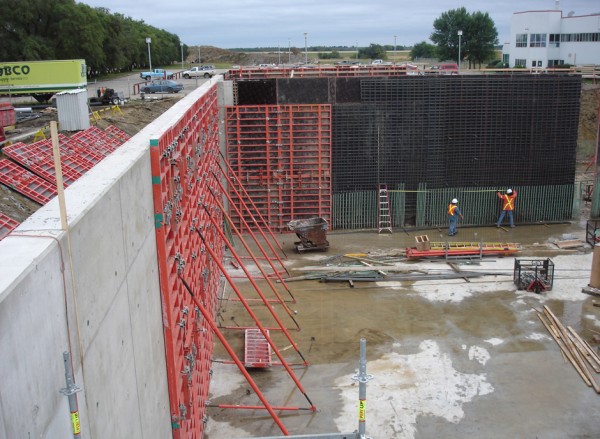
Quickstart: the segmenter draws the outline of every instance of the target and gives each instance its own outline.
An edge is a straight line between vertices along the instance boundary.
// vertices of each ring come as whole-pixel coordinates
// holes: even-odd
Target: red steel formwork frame
[[[213,343],[212,321],[216,315],[218,294],[220,283],[219,270],[214,260],[207,254],[205,246],[210,245],[221,258],[224,244],[212,226],[206,212],[199,204],[199,200],[211,198],[205,185],[200,183],[209,172],[212,163],[208,151],[219,148],[217,91],[214,87],[189,108],[186,113],[161,136],[150,141],[155,218],[160,284],[163,303],[163,319],[170,404],[174,438],[202,438],[206,416]],[[207,244],[203,243],[196,232],[196,227],[203,230]]]
[[[406,66],[385,65],[355,65],[351,66],[319,66],[308,68],[297,67],[267,68],[241,67],[238,69],[231,69],[226,73],[225,78],[229,80],[244,79],[287,78],[293,77],[296,78],[335,77],[354,77],[405,76],[408,74],[414,74],[414,71],[408,70]]]
[[[20,224],[16,221],[0,212],[0,240],[1,240],[5,237]]]
[[[331,105],[271,105],[267,106],[239,106],[226,108],[226,148],[231,169],[271,228],[279,232],[288,231],[287,224],[292,220],[319,216],[328,220],[331,215]],[[232,211],[231,216],[241,230],[245,231],[245,226],[237,212]],[[242,208],[241,198],[234,193],[231,197],[238,208]]]
[[[12,188],[36,202],[43,205],[58,194],[54,185],[42,178],[30,172],[26,169],[7,159],[0,159],[0,183]]]
[[[0,163],[0,182],[43,205],[56,195],[54,164],[51,140],[43,140],[29,144],[19,142],[5,147],[2,152],[17,163],[3,159]],[[70,138],[59,133],[59,145],[64,182],[66,187],[71,184],[105,157],[129,139],[129,135],[114,126],[108,126],[106,133],[95,127],[79,132]]]
[[[220,167],[217,89],[215,85],[194,103],[165,133],[150,140],[150,148],[159,275],[163,307],[163,319],[170,404],[174,438],[199,439],[203,437],[206,415],[214,335],[219,339],[263,404],[262,408],[267,410],[285,435],[287,432],[274,410],[252,379],[216,324],[218,296],[222,289],[221,276],[225,278],[299,389],[310,403],[308,410],[315,410],[299,381],[250,307],[247,300],[233,282],[223,265],[224,248],[229,245],[223,229],[224,214],[222,205],[217,200],[223,196],[221,183],[216,180]],[[265,305],[273,310],[259,288],[257,291]],[[289,337],[275,313],[274,316],[280,328]]]

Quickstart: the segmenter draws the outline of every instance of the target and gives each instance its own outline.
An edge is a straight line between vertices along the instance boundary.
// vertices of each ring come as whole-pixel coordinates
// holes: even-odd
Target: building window
[[[526,59],[515,59],[515,67],[526,67]]]
[[[588,33],[566,34],[560,34],[560,42],[596,42],[600,41],[600,33]]]
[[[547,34],[531,34],[530,39],[530,47],[546,47],[546,38]]]
[[[548,67],[558,67],[562,65],[564,65],[564,60],[548,60]]]
[[[509,58],[510,60],[509,54],[503,54],[502,57],[502,62],[506,65],[504,66],[509,66]]]
[[[551,46],[560,47],[560,43],[561,35],[559,34],[549,34],[549,45]]]
[[[527,34],[517,34],[516,37],[516,47],[527,47]]]

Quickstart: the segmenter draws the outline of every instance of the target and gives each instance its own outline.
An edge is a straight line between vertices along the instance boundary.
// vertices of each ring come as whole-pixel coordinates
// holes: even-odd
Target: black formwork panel
[[[355,186],[371,185],[374,179],[386,183],[406,183],[410,189],[422,181],[432,188],[466,186],[501,186],[571,184],[574,179],[580,91],[581,83],[579,77],[542,75],[497,76],[460,76],[444,77],[363,78],[361,84],[362,104],[368,109],[359,122],[349,118],[351,126],[338,126],[346,121],[344,105],[335,105],[333,109],[333,146],[334,182],[352,181]],[[362,155],[378,155],[377,167],[370,172],[379,178],[365,177],[361,173],[345,176],[335,176],[337,158],[353,140],[342,135],[348,130],[357,131],[357,123],[366,130],[357,141],[363,147],[372,151]],[[351,112],[361,112],[356,107]]]
[[[277,79],[277,96],[278,104],[282,105],[291,104],[325,104],[330,102],[329,93],[329,83],[331,78],[323,77],[325,78],[281,78]]]
[[[238,106],[239,105],[273,105],[277,103],[277,94],[276,79],[251,79],[249,80],[236,80]]]

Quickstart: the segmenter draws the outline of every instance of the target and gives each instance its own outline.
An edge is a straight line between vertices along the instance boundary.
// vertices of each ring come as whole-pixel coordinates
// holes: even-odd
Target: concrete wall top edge
[[[150,140],[160,137],[173,122],[179,120],[192,103],[200,98],[224,78],[219,74],[199,87],[146,127],[65,190],[65,201],[69,228],[77,223],[112,186],[143,156],[148,153]],[[57,196],[32,215],[0,242],[0,303],[24,275],[35,268],[35,261],[56,246],[53,237],[60,239],[64,234],[61,225],[58,197]],[[38,235],[49,237],[36,239],[23,237],[18,235]],[[148,179],[150,184],[151,178],[149,174]]]

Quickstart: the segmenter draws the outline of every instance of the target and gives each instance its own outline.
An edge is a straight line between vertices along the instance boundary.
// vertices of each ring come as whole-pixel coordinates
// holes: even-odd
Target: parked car
[[[442,63],[437,65],[432,65],[428,70],[427,68],[426,74],[447,75],[459,75],[458,66],[456,63]]]
[[[159,80],[157,81],[153,81],[151,84],[143,86],[141,89],[142,93],[177,93],[184,88],[183,84],[176,82],[172,80]]]
[[[162,78],[167,79],[172,79],[173,77],[173,72],[167,71],[164,69],[158,69],[158,68],[151,71],[143,72],[140,73],[140,77],[148,81],[152,79],[158,79]]]
[[[188,79],[192,77],[198,77],[209,78],[215,75],[214,66],[210,65],[203,66],[197,66],[193,67],[189,70],[184,71],[182,75],[184,78]]]

